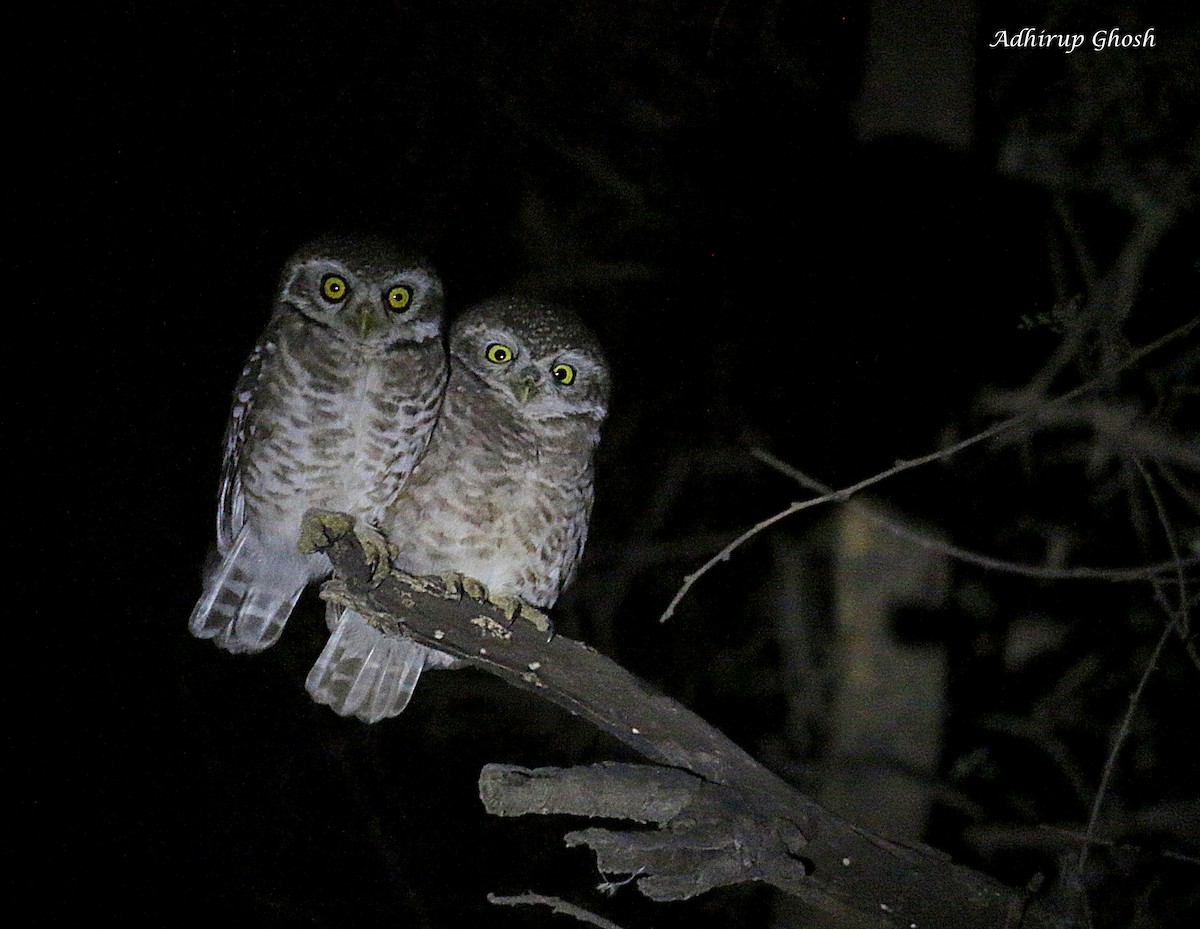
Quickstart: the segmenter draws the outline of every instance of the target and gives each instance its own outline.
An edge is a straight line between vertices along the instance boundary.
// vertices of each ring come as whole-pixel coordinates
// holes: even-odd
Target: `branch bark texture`
[[[680,899],[726,884],[761,879],[824,910],[843,914],[862,926],[973,929],[1066,929],[1075,923],[983,874],[954,864],[946,855],[926,847],[889,841],[836,817],[788,785],[694,713],[665,696],[582,642],[547,634],[528,622],[507,620],[500,608],[464,597],[449,599],[432,585],[415,584],[396,575],[373,580],[354,532],[339,534],[326,529],[323,546],[336,571],[321,596],[357,610],[385,632],[410,637],[558,705],[628,745],[653,764],[531,770],[490,764],[481,775],[481,797],[495,814],[556,813],[632,821],[640,825],[628,831],[592,828],[569,833],[567,843],[590,845],[605,873],[639,873],[638,888],[654,900]]]

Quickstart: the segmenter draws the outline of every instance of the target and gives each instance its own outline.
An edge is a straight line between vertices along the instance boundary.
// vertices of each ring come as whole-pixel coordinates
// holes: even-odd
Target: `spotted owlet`
[[[394,567],[409,574],[453,577],[465,592],[500,604],[510,613],[553,605],[576,571],[585,543],[593,500],[593,456],[607,410],[610,381],[608,367],[595,336],[569,311],[537,302],[510,299],[489,302],[469,310],[453,324],[450,335],[451,373],[444,406],[428,452],[385,515],[382,529],[399,549]],[[329,614],[332,635],[306,682],[313,699],[371,723],[405,709],[423,667],[448,667],[452,659],[401,637],[384,635],[356,613]]]
[[[284,269],[272,315],[239,380],[226,433],[217,522],[218,563],[209,574],[189,622],[191,632],[235,653],[260,651],[275,643],[304,586],[330,571],[325,555],[301,553],[297,547],[303,513],[313,507],[351,513],[366,531],[377,526],[427,446],[445,392],[448,366],[442,339],[443,289],[434,272],[386,241],[329,239],[315,242],[295,253]]]

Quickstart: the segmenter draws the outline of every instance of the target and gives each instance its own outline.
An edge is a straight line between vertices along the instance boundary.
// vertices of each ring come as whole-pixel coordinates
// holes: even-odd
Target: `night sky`
[[[576,764],[628,756],[624,749],[548,705],[475,672],[427,674],[404,716],[370,728],[311,703],[302,684],[326,634],[316,593],[307,594],[279,645],[256,657],[230,656],[186,633],[213,533],[222,433],[235,377],[267,318],[280,265],[301,242],[327,231],[374,231],[405,239],[434,257],[453,310],[502,292],[533,291],[576,306],[601,337],[614,366],[615,397],[600,454],[592,535],[579,582],[555,610],[562,633],[584,639],[696,710],[760,758],[777,740],[784,696],[773,681],[780,659],[761,605],[775,550],[760,538],[702,580],[669,624],[656,621],[684,577],[737,533],[807,494],[748,455],[761,447],[828,484],[842,487],[987,426],[980,397],[1026,383],[1059,342],[1052,326],[1022,325],[1080,290],[1048,185],[997,168],[1008,129],[1022,112],[1050,121],[1073,91],[1061,51],[988,48],[996,28],[1052,27],[1050,13],[980,11],[964,1],[873,31],[867,4],[373,2],[119,4],[56,12],[18,38],[27,60],[17,89],[18,214],[32,218],[34,312],[8,355],[17,380],[15,456],[30,468],[38,506],[18,487],[19,525],[36,527],[33,544],[19,539],[9,762],[19,775],[18,891],[32,888],[42,923],[82,916],[174,924],[224,917],[259,925],[548,925],[562,917],[489,908],[485,893],[558,892],[631,926],[768,924],[770,894],[750,886],[657,908],[631,890],[607,898],[589,853],[561,848],[564,823],[489,820],[474,787],[483,763]],[[988,592],[982,633],[960,595],[923,635],[943,643],[953,664],[945,768],[970,749],[975,719],[1026,710],[1071,665],[1094,653],[1107,674],[1086,726],[1065,737],[1094,789],[1109,735],[1141,668],[1120,661],[1154,644],[1153,624],[1113,620],[1102,653],[1079,621],[1119,598],[1154,603],[1144,588],[1043,588],[969,571],[957,589]],[[983,449],[875,488],[881,498],[966,546],[1037,563],[1055,526],[1072,538],[1069,563],[1128,566],[1170,558],[1165,541],[1140,529],[1107,483],[1120,468],[1055,456],[1064,445]],[[1117,4],[1098,18],[1159,35],[1137,62],[1153,72],[1153,101],[1124,149],[1134,161],[1196,152],[1200,21],[1193,13],[1135,13]],[[1125,334],[1140,345],[1185,322],[1198,304],[1195,214],[1181,215],[1159,241]],[[1152,729],[1124,786],[1123,804],[1195,799],[1196,761],[1169,752],[1190,730],[1159,731]],[[1063,655],[1015,677],[980,642],[1024,609],[1061,623]],[[1053,785],[1013,747],[996,782],[1028,820],[1086,822],[1086,804],[1063,812]],[[1101,266],[1119,252],[1130,221],[1101,191],[1067,191]],[[961,837],[962,810],[937,817],[929,842],[1015,884],[1047,865],[989,857]],[[1193,705],[1197,678],[1178,648],[1164,659],[1164,692]],[[1184,363],[1127,389],[1153,413],[1156,386],[1196,374]],[[1178,875],[1140,860],[1127,867],[1168,895]],[[829,513],[811,511],[780,527],[781,538],[804,539]],[[1179,494],[1168,504],[1182,534],[1198,520]],[[1195,430],[1195,411],[1162,422]]]

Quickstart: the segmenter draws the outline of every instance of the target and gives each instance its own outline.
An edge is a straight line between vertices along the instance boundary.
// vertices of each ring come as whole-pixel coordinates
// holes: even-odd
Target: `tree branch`
[[[800,511],[830,502],[844,502],[860,491],[905,471],[950,457],[967,448],[1006,432],[1059,406],[1067,403],[1086,392],[1099,386],[1113,375],[1132,366],[1143,358],[1172,341],[1184,337],[1200,324],[1199,315],[1145,346],[1134,351],[1126,358],[1093,378],[1054,399],[1037,401],[1024,410],[950,446],[914,459],[898,461],[894,466],[849,486],[808,500],[796,502],[783,510],[749,528],[695,571],[687,576],[660,618],[660,622],[666,621],[698,580],[718,563],[728,560],[735,550],[767,528]]]
[[[1172,560],[1130,568],[1100,568],[1081,566],[1070,568],[1055,568],[1017,563],[961,548],[925,533],[917,532],[876,512],[870,505],[860,504],[862,513],[870,520],[898,537],[924,548],[942,553],[951,558],[989,570],[995,570],[1041,580],[1093,580],[1122,583],[1152,580],[1166,572],[1174,572],[1182,586],[1184,569],[1200,566],[1200,557],[1186,558],[1173,549],[1174,556]],[[790,477],[808,489],[821,494],[834,493],[833,489],[798,470],[763,449],[751,448],[750,455],[780,473]]]
[[[644,894],[676,898],[724,884],[763,879],[819,908],[851,916],[855,925],[897,927],[954,925],[960,929],[992,929],[1006,925],[1007,914],[1024,904],[1024,895],[927,847],[892,842],[847,823],[800,794],[699,717],[583,643],[560,636],[548,637],[528,622],[508,622],[498,607],[465,598],[449,599],[434,587],[396,574],[373,583],[356,534],[324,528],[324,540],[318,547],[330,557],[336,573],[321,595],[356,610],[385,633],[408,636],[567,709],[623,742],[661,768],[605,766],[552,774],[489,766],[480,781],[485,801],[500,813],[565,812],[656,823],[658,830],[626,832],[590,829],[572,833],[568,841],[589,844],[613,870],[656,865],[660,871],[643,873],[638,882]],[[1072,921],[1034,902],[1023,916],[1025,929],[1068,929]],[[685,857],[701,864],[702,874],[687,883]],[[530,801],[530,791],[541,791],[539,802]]]
[[[533,893],[520,895],[508,896],[488,894],[488,901],[494,905],[503,906],[537,905],[548,906],[554,912],[570,916],[582,922],[605,929],[622,929],[619,925],[583,908],[556,897]]]

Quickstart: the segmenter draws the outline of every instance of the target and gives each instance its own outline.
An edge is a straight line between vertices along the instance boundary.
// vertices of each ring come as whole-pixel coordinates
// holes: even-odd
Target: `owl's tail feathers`
[[[196,637],[214,640],[217,645],[233,653],[250,653],[262,651],[276,642],[308,580],[304,563],[286,553],[277,553],[262,549],[247,528],[243,527],[217,568],[206,580],[205,588],[189,619],[189,629]]]
[[[328,630],[331,634],[336,631],[346,607],[332,601],[326,601],[325,619]]]
[[[402,637],[386,634],[372,626],[358,613],[348,609],[343,614],[320,656],[307,677],[306,688],[316,702],[328,705],[341,716],[355,716],[369,724],[398,714],[406,708],[424,667],[441,667],[450,661],[448,657]]]

